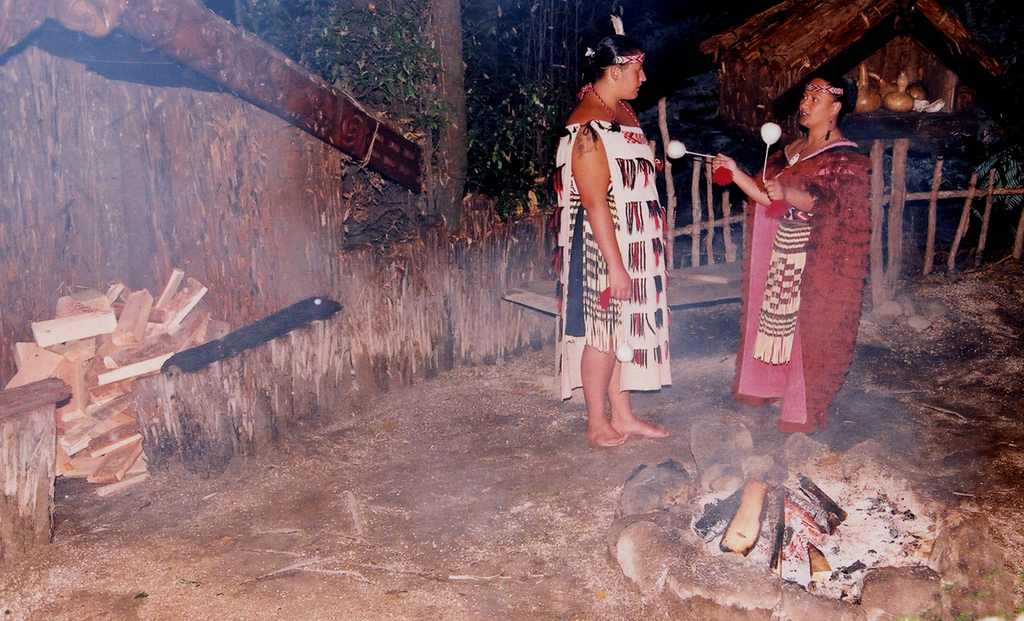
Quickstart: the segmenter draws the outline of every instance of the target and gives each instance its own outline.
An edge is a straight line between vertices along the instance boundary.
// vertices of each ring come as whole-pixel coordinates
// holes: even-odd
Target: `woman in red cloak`
[[[782,409],[778,425],[780,431],[810,433],[827,425],[828,410],[849,369],[860,316],[862,292],[867,271],[871,228],[869,193],[870,159],[858,153],[856,144],[844,138],[836,123],[857,99],[855,84],[846,78],[814,77],[808,81],[798,111],[800,124],[808,133],[769,157],[764,171],[755,178],[743,173],[731,158],[718,153],[712,166],[730,171],[733,180],[749,197],[743,280],[743,313],[733,398],[745,403],[762,406],[782,398]]]

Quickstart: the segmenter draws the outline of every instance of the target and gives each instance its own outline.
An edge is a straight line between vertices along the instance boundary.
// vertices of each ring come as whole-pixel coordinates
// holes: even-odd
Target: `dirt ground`
[[[726,418],[743,421],[753,430],[756,448],[770,455],[786,438],[774,429],[776,411],[739,406],[729,399],[739,312],[737,304],[673,313],[674,383],[670,390],[634,396],[637,411],[674,432],[667,441],[632,439],[617,449],[594,449],[583,440],[583,399],[559,402],[552,377],[553,345],[497,365],[458,369],[435,379],[394,391],[355,411],[339,403],[336,416],[312,428],[295,429],[276,446],[250,458],[236,458],[224,475],[206,481],[179,469],[158,472],[128,491],[102,500],[85,483],[58,481],[55,541],[48,550],[0,574],[0,609],[3,619],[75,620],[286,619],[675,619],[672,601],[665,595],[644,596],[621,572],[608,552],[607,537],[621,485],[636,465],[672,458],[687,460],[690,425]],[[923,332],[912,329],[903,317],[889,322],[864,319],[850,376],[838,399],[830,428],[813,436],[840,451],[870,437],[905,455],[922,484],[986,513],[1007,556],[1006,569],[1016,576],[1024,570],[1024,501],[1019,491],[1024,469],[1024,426],[1019,424],[1024,387],[1024,272],[1020,265],[1005,265],[951,279],[918,282],[906,288],[911,300],[943,299],[951,311]]]

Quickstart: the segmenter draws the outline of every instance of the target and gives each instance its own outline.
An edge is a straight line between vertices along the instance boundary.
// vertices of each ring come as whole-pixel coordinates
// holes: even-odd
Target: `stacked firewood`
[[[164,362],[176,352],[198,345],[227,332],[223,323],[211,319],[210,313],[196,308],[208,290],[203,284],[176,268],[157,299],[145,288],[134,292],[122,282],[113,283],[105,293],[94,290],[79,290],[57,300],[55,318],[31,323],[34,342],[16,343],[17,373],[5,387],[12,388],[50,377],[59,377],[71,387],[71,400],[57,408],[57,475],[71,478],[83,478],[100,485],[96,492],[103,497],[145,479],[148,475],[140,430],[130,405],[133,380],[159,371]]]

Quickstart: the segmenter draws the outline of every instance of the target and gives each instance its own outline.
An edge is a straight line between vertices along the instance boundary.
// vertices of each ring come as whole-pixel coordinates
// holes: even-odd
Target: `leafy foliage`
[[[359,3],[346,0],[311,0],[300,2],[293,0],[244,0],[246,6],[239,17],[242,24],[332,84],[353,94],[358,99],[399,114],[398,121],[411,129],[425,131],[438,129],[445,124],[446,106],[432,97],[439,62],[437,53],[430,44],[424,28],[429,5],[428,0],[379,0]]]

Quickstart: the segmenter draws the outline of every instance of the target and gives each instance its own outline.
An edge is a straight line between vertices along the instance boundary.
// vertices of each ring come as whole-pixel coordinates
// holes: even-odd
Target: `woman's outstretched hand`
[[[737,173],[738,169],[736,162],[732,158],[721,153],[719,153],[712,159],[712,167],[715,169],[720,168],[724,168],[733,173]]]

